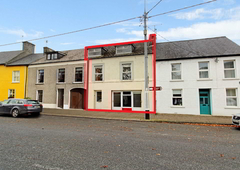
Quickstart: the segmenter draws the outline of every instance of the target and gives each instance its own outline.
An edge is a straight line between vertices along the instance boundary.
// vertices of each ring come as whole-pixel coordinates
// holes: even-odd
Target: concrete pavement
[[[44,108],[42,114],[45,115],[63,116],[78,117],[92,118],[103,119],[125,120],[140,121],[154,121],[159,122],[180,123],[189,123],[210,124],[230,125],[232,124],[231,120],[231,116],[221,116],[201,115],[193,115],[173,114],[161,114],[159,113],[150,115],[151,120],[145,120],[144,118],[144,114],[140,113],[133,113],[113,112],[108,112],[88,111],[72,109],[52,109]]]

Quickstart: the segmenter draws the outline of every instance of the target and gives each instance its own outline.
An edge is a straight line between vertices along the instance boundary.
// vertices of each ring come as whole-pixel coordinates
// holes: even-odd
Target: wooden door
[[[83,98],[84,92],[83,94],[83,89],[72,89],[70,93],[71,93],[70,98],[70,108],[77,109],[81,109],[85,108],[83,106]]]
[[[63,108],[64,102],[64,89],[58,89],[58,107]]]

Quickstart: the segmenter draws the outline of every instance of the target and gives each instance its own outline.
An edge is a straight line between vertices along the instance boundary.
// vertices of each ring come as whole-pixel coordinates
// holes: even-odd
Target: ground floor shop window
[[[43,102],[43,90],[38,90],[37,93],[37,99],[39,102]]]
[[[128,108],[137,109],[141,108],[141,91],[114,91],[113,93],[112,91],[113,109],[121,110],[123,108]]]

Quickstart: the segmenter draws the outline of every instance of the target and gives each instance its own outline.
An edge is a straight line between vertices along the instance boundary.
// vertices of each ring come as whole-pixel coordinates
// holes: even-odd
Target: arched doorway
[[[76,89],[72,89],[70,92],[70,108],[75,109],[84,109],[84,89],[78,88],[74,88]]]

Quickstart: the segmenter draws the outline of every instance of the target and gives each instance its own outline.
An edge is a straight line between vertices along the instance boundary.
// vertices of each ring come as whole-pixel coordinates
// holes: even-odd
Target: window
[[[178,89],[179,90],[173,90],[173,97],[172,100],[173,98],[172,102],[173,106],[182,106],[182,90]]]
[[[226,89],[226,102],[227,106],[237,106],[237,89]]]
[[[88,57],[101,56],[102,54],[102,49],[100,48],[96,48],[94,49],[88,49]]]
[[[224,61],[224,78],[235,78],[235,62],[233,61]]]
[[[135,91],[134,93],[133,91],[133,107],[141,107],[141,92],[139,92]]]
[[[209,78],[209,65],[208,67],[209,63],[207,62],[199,62],[199,78]]]
[[[61,58],[66,54],[62,54],[58,52],[53,52],[55,53],[50,53],[46,54],[47,58],[46,56],[47,60],[56,60]]]
[[[114,95],[113,99],[114,98],[113,100],[115,101],[113,103],[115,104],[112,106],[117,107],[121,107],[121,92],[115,92],[113,93]]]
[[[103,66],[101,65],[96,65],[98,66],[94,66],[94,72],[95,76],[94,74],[95,79],[93,80],[98,81],[103,81]]]
[[[65,68],[61,68],[63,69],[58,69],[58,82],[65,82]]]
[[[44,83],[44,70],[42,69],[43,70],[38,70],[38,76],[37,74],[38,80],[37,82],[40,83]]]
[[[172,80],[181,80],[181,64],[173,64],[171,65],[172,67]]]
[[[131,80],[132,78],[132,74],[131,76],[132,72],[131,63],[126,63],[128,64],[122,64],[122,80]]]
[[[117,46],[116,49],[116,54],[132,53],[132,45],[125,45],[121,46]]]
[[[44,101],[43,100],[43,90],[38,90],[37,93],[37,100],[40,102]]]
[[[75,82],[83,82],[83,67],[78,67],[76,68],[75,69]]]
[[[15,98],[15,89],[9,89],[8,92],[8,98]]]
[[[97,93],[97,102],[102,102],[102,93],[103,92],[99,91]]]
[[[12,74],[12,82],[20,82],[20,71],[13,71]]]

